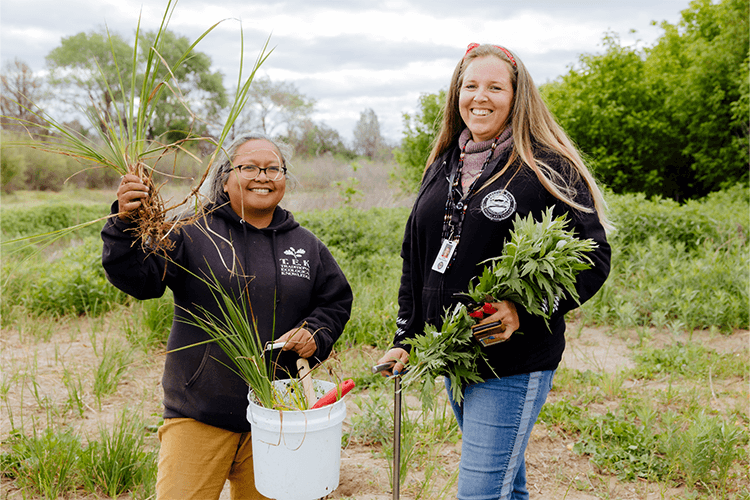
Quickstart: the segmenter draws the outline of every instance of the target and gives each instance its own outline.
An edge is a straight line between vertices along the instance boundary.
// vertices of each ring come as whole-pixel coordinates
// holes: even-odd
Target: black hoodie
[[[167,346],[168,351],[205,341],[210,337],[202,330],[185,322],[186,310],[198,313],[201,307],[218,316],[220,308],[205,282],[197,277],[215,276],[218,283],[238,297],[245,289],[262,341],[266,342],[302,325],[315,335],[317,348],[310,365],[326,359],[349,318],[353,296],[345,276],[324,244],[309,231],[298,224],[290,212],[276,206],[271,224],[266,228],[258,229],[244,222],[229,205],[207,208],[208,215],[182,227],[170,236],[175,245],[166,258],[156,253],[144,252],[134,238],[133,225],[111,216],[102,231],[103,247],[103,264],[108,278],[116,287],[138,299],[148,299],[162,296],[167,286],[174,292],[175,314]],[[246,417],[248,386],[225,365],[233,365],[217,344],[208,343],[167,354],[163,378],[165,418],[186,417],[235,432],[246,432],[251,429]],[[296,375],[296,353],[283,352],[280,363],[284,369]]]
[[[441,248],[441,237],[450,175],[456,168],[460,151],[456,146],[444,154],[428,168],[407,223],[402,250],[403,270],[399,292],[399,309],[394,346],[409,348],[402,341],[424,332],[425,323],[441,328],[443,311],[456,303],[453,294],[467,291],[470,280],[481,273],[485,260],[499,256],[510,234],[516,214],[525,217],[531,213],[539,220],[547,207],[554,206],[553,216],[566,215],[577,237],[582,239],[591,238],[599,245],[590,255],[595,266],[578,274],[576,285],[582,303],[594,295],[608,277],[610,262],[610,247],[596,213],[578,211],[556,198],[545,189],[530,168],[513,165],[500,177],[469,200],[460,240],[451,267],[443,274],[432,270],[433,263]],[[508,341],[483,348],[495,373],[486,366],[481,367],[481,376],[488,378],[556,369],[561,359],[565,344],[565,313],[576,307],[575,300],[562,298],[554,307],[549,330],[541,317],[531,315],[522,306],[517,306],[522,334],[513,334]],[[576,202],[593,209],[593,203],[589,190],[566,161],[555,154],[535,150],[535,155],[566,180],[577,190]],[[507,164],[510,148],[490,162],[478,180],[477,186],[481,186]]]

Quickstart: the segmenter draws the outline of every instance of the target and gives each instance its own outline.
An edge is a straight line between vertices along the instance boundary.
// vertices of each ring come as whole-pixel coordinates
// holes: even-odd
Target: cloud
[[[651,26],[651,20],[677,22],[680,11],[689,6],[689,0],[527,0],[523,2],[486,2],[480,5],[452,0],[327,0],[324,5],[306,0],[293,0],[269,2],[180,0],[169,25],[177,33],[195,39],[213,24],[222,21],[197,47],[212,58],[213,66],[224,74],[227,88],[236,85],[240,54],[240,25],[243,31],[246,72],[269,37],[274,51],[260,70],[261,74],[294,83],[301,93],[316,100],[316,117],[349,137],[361,111],[369,107],[376,111],[384,134],[396,141],[400,134],[403,112],[413,112],[420,94],[434,92],[446,87],[452,71],[469,42],[505,44],[523,60],[538,85],[565,73],[581,54],[600,52],[602,36],[611,30],[619,33],[623,44],[652,45],[660,34],[659,26]],[[0,38],[2,62],[20,58],[38,72],[44,69],[44,56],[61,43],[60,38],[107,27],[130,39],[141,15],[143,30],[157,29],[167,2],[144,2],[140,0],[1,0]]]

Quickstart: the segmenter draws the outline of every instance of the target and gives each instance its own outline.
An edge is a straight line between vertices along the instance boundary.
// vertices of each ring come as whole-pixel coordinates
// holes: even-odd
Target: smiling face
[[[230,174],[224,185],[224,191],[228,194],[231,206],[236,213],[246,221],[259,228],[266,227],[270,224],[275,208],[282,199],[285,193],[286,183],[285,177],[275,181],[269,179],[265,171],[261,171],[256,178],[249,180],[240,175],[239,170],[235,168]],[[254,165],[261,168],[275,167],[282,167],[281,155],[271,142],[261,139],[255,139],[246,142],[237,148],[232,162],[235,167],[245,165]]]
[[[507,63],[494,56],[485,56],[474,59],[464,71],[462,83],[459,94],[459,112],[462,119],[470,131],[474,142],[481,142],[489,140],[499,135],[506,126],[513,102],[514,94],[512,83],[512,77]]]

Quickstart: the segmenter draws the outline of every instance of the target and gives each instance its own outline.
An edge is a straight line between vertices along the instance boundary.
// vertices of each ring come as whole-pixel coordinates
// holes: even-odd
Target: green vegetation
[[[669,389],[666,393],[657,387],[646,384],[642,390],[625,390],[620,387],[616,392],[591,392],[606,388],[609,375],[605,373],[582,372],[571,373],[562,368],[556,379],[556,386],[551,397],[555,399],[543,407],[539,421],[563,432],[573,438],[575,451],[590,458],[600,471],[613,474],[624,480],[643,480],[657,482],[670,482],[678,478],[708,497],[697,498],[730,498],[729,472],[733,464],[745,461],[748,443],[747,416],[739,406],[723,414],[707,409],[701,401],[715,400],[713,380],[747,379],[746,359],[738,355],[719,354],[714,350],[692,344],[686,345],[678,343],[666,348],[641,348],[635,353],[636,367],[618,374],[621,380],[646,381],[658,379],[669,384]],[[593,403],[603,403],[607,407],[602,414],[599,410],[584,410]],[[693,389],[684,390],[686,380],[694,381]]]
[[[745,0],[695,0],[682,13],[681,21],[676,24],[662,23],[663,34],[653,47],[622,46],[617,34],[611,33],[603,37],[603,54],[583,54],[567,73],[539,87],[543,98],[563,129],[586,155],[596,177],[615,193],[643,193],[648,197],[658,195],[678,200],[695,199],[748,180],[748,117],[750,113],[750,85],[747,78],[750,61],[749,1]],[[415,115],[405,114],[403,141],[394,156],[401,167],[396,176],[411,190],[417,189],[432,144],[440,125],[440,112],[445,100],[445,92],[421,95]]]
[[[680,200],[699,197],[741,181],[747,182],[749,97],[747,80],[749,56],[748,0],[724,0],[718,3],[707,0],[692,1],[676,25],[662,23],[663,35],[652,48],[621,47],[618,37],[612,34],[604,38],[604,54],[584,54],[569,72],[543,88],[544,95],[553,113],[578,146],[590,156],[597,176],[614,192],[642,192],[649,196],[657,194]]]
[[[750,499],[750,419],[747,412],[750,261],[747,119],[749,113],[747,0],[695,0],[677,25],[662,24],[664,34],[653,48],[623,47],[614,33],[604,37],[604,54],[581,56],[578,66],[542,89],[547,102],[569,134],[589,156],[597,177],[614,192],[606,194],[616,229],[609,237],[613,251],[612,272],[601,292],[570,316],[569,338],[573,346],[585,329],[627,346],[627,363],[613,370],[592,360],[590,369],[560,368],[532,439],[561,445],[544,456],[545,481],[566,491],[577,489],[597,498],[620,498],[611,485],[622,485],[638,497],[677,500]],[[92,164],[13,145],[14,129],[3,116],[0,182],[4,195],[0,215],[2,253],[0,319],[2,349],[0,377],[0,473],[11,498],[153,498],[161,405],[160,378],[165,345],[173,317],[172,293],[144,303],[129,298],[109,285],[102,270],[100,232],[120,176],[109,169],[84,170]],[[350,280],[355,294],[353,313],[332,357],[315,377],[357,380],[344,446],[363,446],[390,468],[392,440],[391,386],[368,369],[390,344],[394,332],[401,267],[400,249],[408,208],[356,208],[363,197],[374,207],[383,190],[384,163],[353,158],[336,132],[309,119],[313,103],[284,83],[267,82],[245,96],[268,132],[282,129],[299,154],[321,156],[295,171],[308,190],[325,193],[308,206],[340,206],[330,210],[293,209],[296,218],[326,243]],[[434,410],[419,409],[416,390],[404,394],[401,477],[406,498],[450,498],[456,481],[455,445],[461,437],[441,389],[436,387]],[[422,95],[417,113],[404,116],[406,132],[395,157],[399,165],[392,174],[408,192],[416,191],[439,119],[444,93]],[[155,181],[184,191],[206,167],[190,155],[205,153],[185,144],[184,151],[170,151],[160,160],[187,179],[160,177]],[[139,79],[127,58],[144,55],[115,35],[107,53],[116,52],[124,79],[96,94],[104,108],[112,104],[105,93],[131,92]],[[156,112],[153,131],[176,141],[191,124],[169,110]],[[62,69],[74,40],[88,50],[99,45],[96,32],[68,39],[56,54]],[[32,78],[12,95],[38,96],[39,82],[19,63],[17,69]],[[26,115],[11,117],[41,128],[34,104],[27,101]],[[178,35],[165,31],[181,54],[187,50]],[[252,128],[240,112],[236,127]],[[330,204],[331,192],[339,192],[341,205]],[[142,408],[138,414],[120,411],[124,406]],[[85,82],[60,82],[80,90]],[[80,129],[81,139],[99,131]],[[105,195],[82,188],[107,188]],[[3,115],[8,95],[3,87]]]
[[[540,428],[569,442],[572,451],[590,460],[598,474],[615,476],[621,481],[642,481],[662,487],[682,484],[687,495],[673,498],[741,498],[750,486],[740,473],[748,467],[748,421],[743,395],[730,387],[747,380],[747,349],[723,353],[695,340],[707,330],[715,336],[748,328],[748,221],[743,219],[750,209],[748,192],[739,185],[681,205],[661,198],[648,199],[641,195],[608,195],[617,229],[610,238],[614,253],[612,273],[606,287],[573,316],[574,325],[601,325],[611,330],[610,335],[631,337],[633,367],[615,372],[558,369],[554,389],[540,419]],[[145,499],[153,489],[153,455],[156,443],[139,429],[124,430],[121,422],[110,429],[117,439],[84,435],[75,430],[75,423],[95,408],[101,412],[118,393],[133,383],[131,374],[161,357],[172,319],[171,296],[141,303],[128,298],[107,284],[100,266],[101,241],[92,233],[101,223],[45,252],[7,254],[2,266],[2,322],[5,333],[16,332],[24,346],[42,345],[73,321],[88,321],[88,334],[69,332],[72,343],[46,361],[41,357],[9,364],[0,381],[0,397],[12,427],[0,450],[6,476],[29,494],[50,498],[81,487],[109,496],[120,490]],[[388,346],[395,330],[396,296],[400,275],[400,246],[408,208],[362,210],[348,207],[295,214],[301,223],[317,234],[329,247],[351,281],[355,293],[354,314],[338,344],[331,369],[357,381],[356,403],[360,410],[347,431],[345,443],[370,443],[378,457],[389,460],[391,451],[389,385],[365,370]],[[404,410],[401,478],[413,498],[448,497],[455,470],[444,465],[436,454],[459,438],[453,417],[415,409]],[[40,231],[54,231],[88,217],[99,217],[109,206],[103,203],[86,204],[46,200],[23,209],[10,205],[0,209],[5,237],[17,238]],[[118,462],[118,452],[131,457],[136,449],[143,454],[144,471],[80,469],[93,452],[100,462]],[[59,397],[46,392],[39,372],[49,365],[60,367]],[[80,339],[91,349],[84,370],[65,353]],[[13,401],[20,396],[56,423],[45,427]],[[594,492],[601,488],[591,475],[587,481],[573,481],[573,487]],[[676,338],[663,346],[650,341],[657,331]],[[129,486],[119,486],[118,474],[133,476]],[[145,442],[122,443],[125,434]],[[54,485],[47,477],[61,478]]]
[[[146,432],[143,422],[124,411],[111,430],[102,426],[98,440],[90,440],[84,445],[73,429],[57,429],[53,426],[38,431],[35,427],[30,436],[17,431],[4,442],[5,450],[0,457],[0,463],[4,476],[14,479],[17,485],[29,493],[36,492],[46,499],[64,498],[80,488],[95,494],[102,494],[113,499],[130,490],[136,497],[147,498],[145,492],[154,488],[156,472],[156,452],[144,450],[144,436]]]

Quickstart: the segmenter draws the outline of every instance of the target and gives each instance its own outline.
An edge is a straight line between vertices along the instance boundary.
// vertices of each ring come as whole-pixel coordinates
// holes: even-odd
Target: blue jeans
[[[532,429],[551,388],[555,370],[550,370],[493,379],[477,384],[471,384],[464,388],[464,400],[459,407],[451,397],[450,379],[445,379],[450,401],[462,433],[462,449],[459,469],[458,496],[459,500],[529,500],[529,495],[526,486],[525,452]]]

